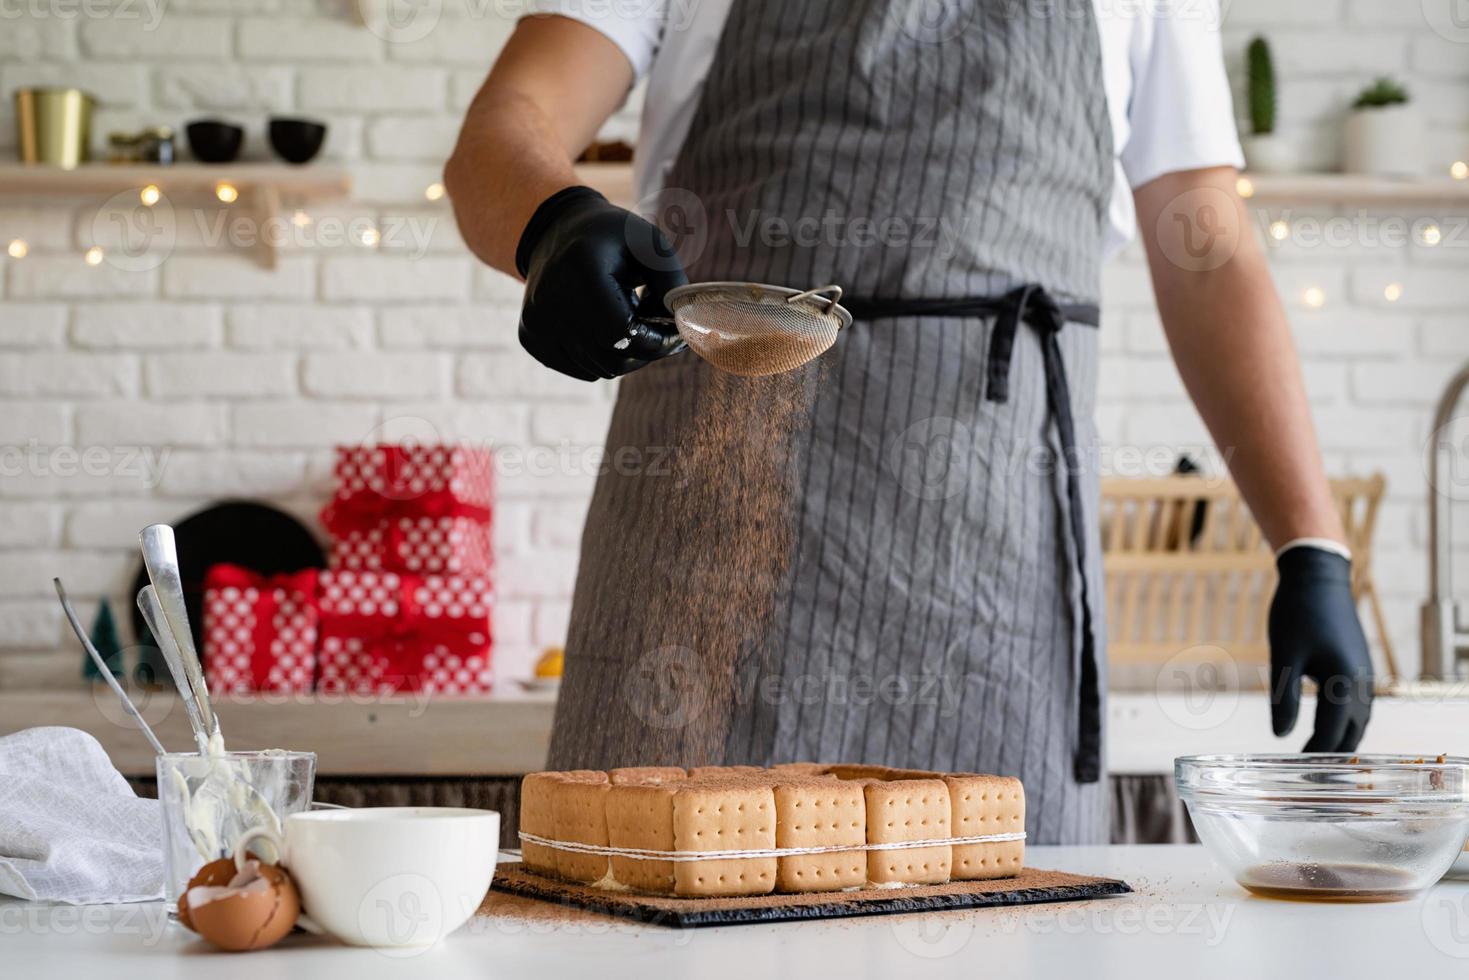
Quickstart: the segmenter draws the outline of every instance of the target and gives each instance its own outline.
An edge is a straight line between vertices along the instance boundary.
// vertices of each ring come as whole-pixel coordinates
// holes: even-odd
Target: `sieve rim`
[[[838,302],[842,294],[841,287],[832,285],[806,290],[768,284],[737,281],[711,281],[685,284],[670,290],[664,297],[664,305],[674,314],[686,302],[708,299],[720,293],[742,293],[744,298],[758,303],[765,300],[783,300],[808,308],[813,315],[836,318],[839,331],[851,326],[853,318],[850,312]]]

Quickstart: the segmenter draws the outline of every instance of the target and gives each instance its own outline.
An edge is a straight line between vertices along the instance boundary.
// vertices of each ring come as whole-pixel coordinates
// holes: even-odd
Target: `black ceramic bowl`
[[[272,118],[269,123],[268,132],[270,142],[277,155],[287,162],[293,164],[305,164],[318,154],[322,147],[327,131],[327,125],[312,120],[295,118]]]
[[[226,163],[234,161],[239,155],[244,139],[244,131],[241,127],[218,120],[200,120],[187,124],[186,133],[191,152],[197,160],[207,163]]]

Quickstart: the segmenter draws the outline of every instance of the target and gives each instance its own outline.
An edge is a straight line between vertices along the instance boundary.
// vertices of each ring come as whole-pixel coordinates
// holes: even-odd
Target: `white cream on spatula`
[[[220,857],[244,831],[261,825],[279,834],[281,827],[279,818],[261,793],[253,791],[241,772],[246,763],[240,759],[232,759],[227,755],[221,733],[217,731],[210,736],[206,753],[198,757],[198,769],[191,763],[173,768],[171,773],[181,799],[184,823],[201,857],[207,862]],[[198,776],[202,771],[203,780],[192,793],[187,778]],[[185,767],[194,770],[185,774]],[[265,754],[281,750],[266,750]]]

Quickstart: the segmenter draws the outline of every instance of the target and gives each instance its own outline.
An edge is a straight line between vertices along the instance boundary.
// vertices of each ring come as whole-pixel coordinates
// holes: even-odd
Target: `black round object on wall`
[[[304,164],[313,159],[321,150],[327,131],[327,125],[309,119],[277,117],[269,120],[268,135],[272,147],[280,158],[291,164]]]
[[[186,127],[187,138],[192,155],[198,160],[205,163],[226,163],[234,161],[239,155],[244,141],[244,129],[236,125],[219,120],[206,119],[189,123]]]
[[[202,607],[204,578],[210,568],[218,564],[236,564],[266,576],[312,568],[325,568],[325,550],[308,529],[293,516],[272,507],[250,501],[229,501],[210,506],[174,524],[176,544],[188,615],[196,648],[203,657],[203,624]],[[131,621],[139,644],[153,646],[149,632],[134,602]],[[133,587],[133,597],[150,581],[140,560]]]

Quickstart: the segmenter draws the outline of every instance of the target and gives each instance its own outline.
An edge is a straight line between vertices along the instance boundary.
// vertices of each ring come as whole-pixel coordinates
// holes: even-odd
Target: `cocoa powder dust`
[[[668,744],[647,747],[643,758],[666,760],[685,766],[763,761],[725,756],[735,703],[735,674],[742,657],[765,651],[767,633],[786,587],[793,547],[796,492],[795,457],[823,371],[815,364],[803,369],[764,377],[744,377],[707,369],[675,463],[677,473],[667,511],[672,517],[668,544],[677,576],[648,615],[665,618],[659,631],[693,656],[688,676],[669,680],[691,686],[683,693],[691,707],[679,724],[658,730]]]

